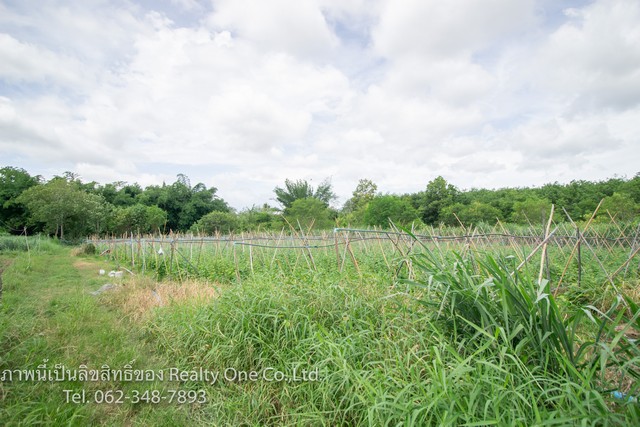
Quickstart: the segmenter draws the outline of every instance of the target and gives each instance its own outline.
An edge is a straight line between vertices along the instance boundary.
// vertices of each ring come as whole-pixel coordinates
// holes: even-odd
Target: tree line
[[[544,222],[552,204],[565,208],[574,221],[589,218],[601,201],[600,215],[607,215],[625,221],[637,218],[640,212],[640,172],[630,179],[616,177],[597,182],[581,180],[566,184],[552,183],[537,187],[461,190],[440,176],[428,182],[422,191],[403,195],[381,193],[375,183],[368,179],[361,179],[348,200],[339,209],[331,204],[337,199],[328,178],[315,188],[306,180],[286,180],[283,186],[274,188],[275,200],[279,206],[272,206],[267,203],[237,212],[217,195],[217,189],[200,183],[192,186],[187,175],[179,174],[172,184],[153,185],[142,188],[138,183],[115,182],[102,185],[96,182],[85,183],[75,174],[68,172],[47,181],[20,168],[8,166],[0,169],[0,232],[17,234],[42,232],[66,240],[78,239],[91,234],[114,235],[129,233],[166,233],[170,232],[219,233],[260,230],[279,230],[284,227],[327,229],[337,226],[388,226],[390,220],[397,224],[453,225],[504,222],[535,224]]]

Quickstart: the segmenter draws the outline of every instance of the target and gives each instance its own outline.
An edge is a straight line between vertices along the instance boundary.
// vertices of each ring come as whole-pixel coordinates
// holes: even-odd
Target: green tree
[[[516,223],[525,224],[529,223],[534,224],[544,224],[548,219],[550,212],[552,203],[548,199],[532,198],[525,199],[526,200],[514,203],[513,213],[511,217],[511,220]]]
[[[334,227],[334,223],[331,217],[331,212],[323,201],[313,197],[307,197],[309,198],[295,200],[285,213],[285,217],[292,226],[297,228],[299,224],[305,231],[312,226],[316,229],[326,229]]]
[[[227,212],[231,210],[227,203],[216,195],[217,188],[213,187],[208,188],[200,182],[191,188],[189,179],[186,175],[178,174],[176,182],[170,185],[150,186],[135,197],[138,202],[148,206],[157,206],[167,213],[166,229],[176,231],[186,231],[201,218],[206,214],[213,211]]]
[[[630,196],[636,203],[640,204],[640,172],[638,172],[633,178],[623,183],[620,191],[630,195]]]
[[[333,191],[330,181],[326,179],[314,190],[313,186],[305,180],[299,180],[293,181],[285,179],[285,188],[277,187],[273,190],[276,196],[276,200],[280,203],[285,211],[292,206],[295,201],[301,199],[314,198],[319,200],[327,207],[337,197]]]
[[[445,207],[442,211],[440,216],[442,221],[443,222],[448,225],[459,225],[458,219],[466,226],[473,224],[486,223],[494,224],[501,216],[501,211],[498,209],[488,204],[477,201],[474,201],[468,205],[458,203]]]
[[[440,214],[443,209],[455,203],[459,192],[457,188],[445,180],[442,176],[439,176],[428,183],[425,191],[419,194],[418,198],[419,208],[423,222],[427,224],[437,224],[440,220]]]
[[[615,220],[626,221],[634,219],[639,213],[639,207],[630,195],[618,193],[617,192],[603,199],[603,202],[598,212],[598,218],[609,218],[609,213]]]
[[[226,202],[216,196],[217,189],[213,187],[207,188],[203,183],[199,183],[192,188],[189,200],[182,208],[179,215],[178,229],[185,230],[205,215],[213,211],[224,212],[229,212],[230,209]]]
[[[364,224],[364,213],[369,203],[377,195],[377,185],[372,181],[368,179],[360,179],[356,188],[353,192],[351,198],[345,202],[339,220],[342,225],[351,225]]]
[[[32,224],[41,223],[45,231],[61,238],[77,238],[92,233],[99,233],[103,230],[106,211],[104,198],[78,189],[77,183],[60,177],[56,177],[45,184],[32,187],[23,192],[16,201],[23,204],[29,212],[29,220]]]
[[[419,221],[419,217],[418,212],[407,199],[393,195],[384,195],[373,198],[369,203],[364,214],[364,220],[367,225],[386,227],[389,225],[389,221],[399,225],[406,225],[415,221]]]
[[[147,206],[146,211],[146,226],[147,224],[146,232],[151,233],[163,233],[167,220],[167,213],[158,206]]]
[[[209,235],[218,233],[227,234],[231,233],[237,230],[240,224],[236,214],[231,212],[214,211],[205,215],[192,225],[191,230],[192,232],[197,233],[209,234]]]
[[[157,206],[146,206],[138,203],[134,205],[126,207],[116,207],[111,214],[113,225],[113,231],[119,234],[126,233],[139,233],[143,234],[150,233],[155,233],[163,229],[167,218],[167,213]]]
[[[244,231],[269,230],[277,229],[282,227],[282,217],[277,213],[277,209],[272,207],[265,203],[262,207],[253,206],[240,212],[238,215],[238,219],[240,224],[240,229]]]
[[[39,184],[41,180],[39,176],[33,177],[23,169],[12,167],[4,167],[0,169],[0,229],[5,228],[9,231],[16,232],[21,232],[23,227],[28,223],[28,216],[24,206],[16,201],[21,194],[26,190]]]

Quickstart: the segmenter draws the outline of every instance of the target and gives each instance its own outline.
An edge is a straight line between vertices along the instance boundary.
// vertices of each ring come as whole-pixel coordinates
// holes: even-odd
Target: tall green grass
[[[146,270],[177,278],[198,275],[227,284],[223,293],[211,303],[200,302],[159,308],[147,325],[148,340],[182,369],[233,370],[252,373],[272,369],[290,374],[296,369],[318,372],[319,381],[222,381],[206,387],[211,404],[198,408],[196,423],[226,425],[640,425],[640,411],[637,402],[640,355],[633,337],[640,334],[639,311],[634,298],[615,295],[589,253],[582,253],[586,268],[579,287],[571,264],[557,298],[553,296],[568,255],[554,246],[549,248],[549,280],[538,281],[539,254],[519,271],[515,268],[533,248],[515,249],[506,244],[486,253],[464,243],[451,245],[456,251],[416,240],[413,251],[405,258],[375,244],[349,255],[340,248],[341,261],[332,250],[313,252],[313,262],[301,250],[271,252],[225,251],[174,254],[174,260],[151,253],[146,259]],[[605,265],[619,266],[628,250],[601,248]],[[130,261],[131,248],[119,251],[122,263]],[[186,382],[185,387],[201,388],[200,382]],[[630,276],[629,287],[637,277],[637,272]]]
[[[162,309],[148,328],[160,351],[168,354],[184,369],[206,368],[215,370],[262,371],[268,368],[290,373],[295,368],[319,371],[319,381],[280,382],[258,381],[235,382],[221,381],[210,388],[211,401],[220,403],[203,408],[202,421],[217,424],[282,425],[508,425],[637,424],[640,418],[637,405],[614,401],[608,389],[597,382],[594,353],[585,347],[581,337],[592,333],[575,317],[567,317],[546,291],[547,285],[537,286],[509,274],[504,265],[492,259],[432,264],[420,255],[413,260],[423,274],[404,292],[402,284],[391,288],[387,280],[372,280],[366,283],[340,276],[315,275],[278,282],[256,277],[224,292],[214,303]],[[615,353],[619,350],[602,338],[596,345]],[[627,359],[628,368],[638,360]]]
[[[0,252],[21,251],[38,251],[49,252],[55,249],[58,245],[55,241],[47,237],[43,237],[39,235],[35,236],[18,236],[0,235]]]

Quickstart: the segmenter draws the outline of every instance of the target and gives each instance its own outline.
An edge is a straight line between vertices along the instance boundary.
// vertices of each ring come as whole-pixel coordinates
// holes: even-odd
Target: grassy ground
[[[115,369],[135,360],[134,368],[140,366],[161,369],[170,365],[170,361],[154,350],[154,346],[145,340],[143,330],[123,317],[121,312],[111,309],[98,298],[89,294],[110,279],[96,274],[105,264],[94,259],[72,257],[68,248],[52,247],[44,251],[1,256],[6,266],[3,276],[4,289],[0,311],[0,370],[34,369],[45,362],[52,369],[56,363],[75,369],[84,364],[90,369],[100,369],[104,363]],[[2,383],[0,390],[0,420],[3,425],[187,425],[189,408],[185,406],[130,404],[73,404],[65,390],[94,392],[121,389],[129,392],[133,387],[130,383],[106,382],[46,382],[16,381]],[[145,388],[166,387],[166,384],[143,384]]]
[[[118,370],[131,363],[134,369],[184,373],[186,378],[151,382],[103,381],[67,382],[3,381],[0,390],[0,422],[9,425],[545,425],[640,425],[640,410],[634,399],[640,391],[636,381],[640,357],[631,332],[640,331],[639,312],[633,301],[608,304],[609,313],[599,313],[595,308],[583,311],[548,296],[548,287],[511,273],[503,260],[486,257],[467,258],[418,256],[413,260],[416,271],[414,283],[391,281],[388,272],[376,276],[374,263],[360,275],[331,268],[268,271],[221,285],[198,281],[172,282],[127,275],[118,288],[96,297],[88,293],[115,279],[97,275],[98,270],[115,268],[99,256],[73,255],[69,249],[49,245],[37,251],[0,255],[4,288],[0,310],[0,370],[35,369],[43,363],[101,370],[102,364]],[[72,403],[64,390],[84,391],[94,398],[115,389],[130,398],[119,404]],[[154,389],[164,397],[179,389],[181,400],[153,402],[151,394],[133,404],[131,397]],[[215,381],[197,376],[201,369],[218,375]]]

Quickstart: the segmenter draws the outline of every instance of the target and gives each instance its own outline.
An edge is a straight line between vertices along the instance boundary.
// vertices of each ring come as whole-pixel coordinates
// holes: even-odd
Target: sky
[[[640,1],[634,0],[176,0],[0,0],[0,166],[15,166],[47,179],[70,170],[84,181],[138,183],[143,186],[174,182],[178,173],[218,190],[217,194],[236,209],[275,202],[273,190],[287,179],[304,179],[316,186],[328,178],[338,196],[337,208],[350,197],[360,178],[372,179],[381,192],[401,194],[421,191],[439,175],[460,189],[538,186],[546,183],[634,176],[640,168]]]

